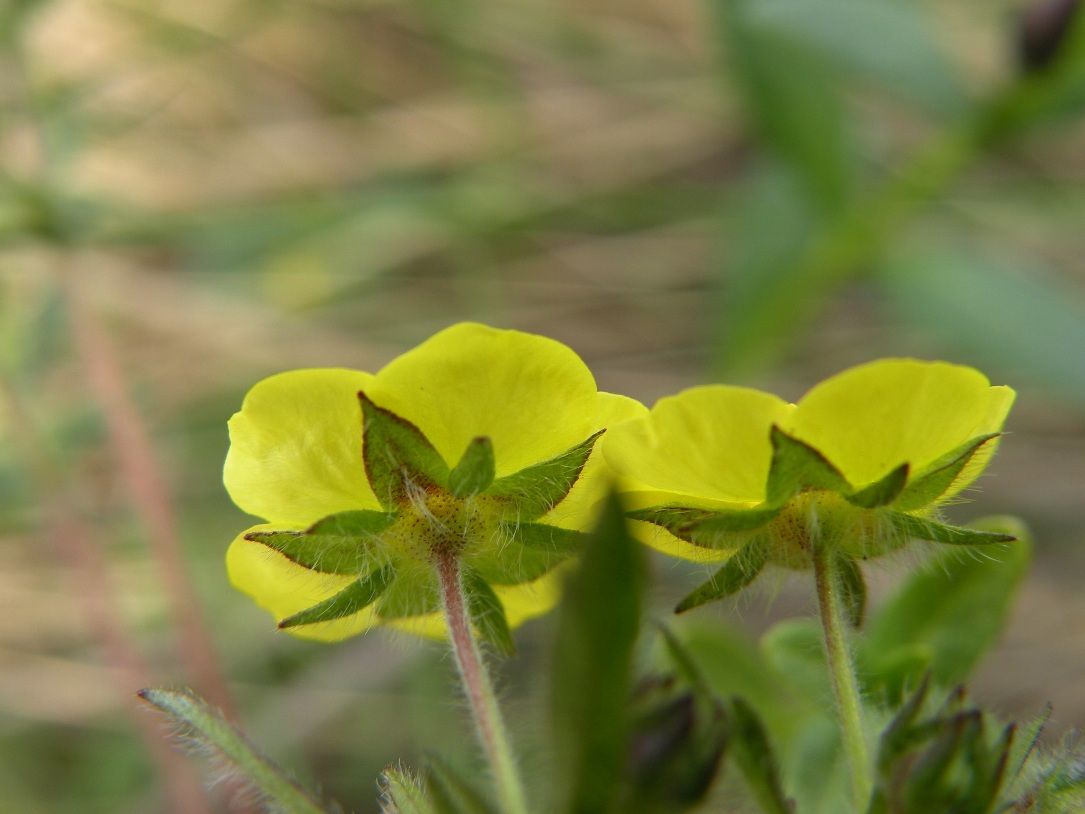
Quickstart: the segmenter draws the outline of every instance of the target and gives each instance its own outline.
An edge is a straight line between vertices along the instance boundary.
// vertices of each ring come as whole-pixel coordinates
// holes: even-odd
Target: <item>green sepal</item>
[[[473,626],[481,639],[493,647],[503,656],[513,656],[516,651],[515,641],[512,635],[503,603],[486,580],[475,571],[466,571],[463,575],[464,588],[467,598],[467,610]]]
[[[872,509],[888,505],[894,502],[904,491],[909,475],[910,468],[909,464],[905,463],[890,471],[881,479],[865,487],[850,494],[845,494],[845,499],[851,504],[861,508]]]
[[[464,498],[481,493],[491,485],[495,476],[495,460],[491,438],[481,436],[473,439],[467,447],[460,460],[450,472],[448,478],[449,489],[454,497]]]
[[[844,477],[821,452],[809,445],[789,435],[774,424],[770,435],[773,451],[766,488],[767,504],[775,506],[782,505],[799,492],[811,489],[849,494],[853,489]]]
[[[362,610],[371,604],[386,591],[394,576],[394,569],[390,566],[384,566],[353,582],[337,594],[318,604],[284,619],[278,623],[278,628],[283,629],[304,625],[331,621],[352,615]]]
[[[427,798],[422,782],[406,770],[398,767],[387,767],[380,776],[380,786],[382,793],[381,803],[386,814],[441,814]]]
[[[548,460],[495,480],[487,490],[487,494],[509,501],[506,518],[513,521],[532,521],[541,517],[552,509],[564,499],[577,481],[598,439],[605,430],[600,430],[579,444]]]
[[[548,572],[582,548],[587,537],[586,533],[538,523],[502,524],[501,533],[506,541],[487,554],[471,559],[470,563],[489,583],[505,585],[530,582]]]
[[[730,596],[750,583],[762,570],[768,558],[768,546],[759,541],[754,541],[744,547],[715,572],[711,578],[681,600],[675,609],[675,613],[682,613],[704,604]]]
[[[327,807],[303,789],[278,766],[255,750],[244,733],[227,721],[222,714],[190,691],[153,688],[138,690],[137,696],[165,715],[179,729],[185,743],[192,746],[192,751],[210,755],[233,777],[246,781],[239,784],[238,793],[261,799],[266,809],[294,814],[329,814],[333,807]]]
[[[428,565],[400,561],[396,563],[396,578],[382,597],[376,612],[383,619],[399,619],[430,614],[441,610],[441,597],[435,571]]]
[[[932,504],[949,489],[979,449],[988,442],[1000,436],[999,432],[978,436],[970,440],[933,462],[904,489],[894,503],[894,508],[903,511],[912,511]]]
[[[850,626],[857,629],[862,626],[867,603],[867,592],[865,580],[858,562],[845,554],[839,553],[835,556],[838,576],[838,586],[841,596],[841,605]]]
[[[363,459],[368,480],[378,501],[388,510],[393,510],[422,490],[447,484],[449,476],[448,465],[425,436],[414,424],[390,411],[378,406],[362,391],[357,394],[362,405],[363,421]]]
[[[1018,538],[1010,534],[953,526],[927,519],[894,511],[887,514],[894,528],[899,532],[911,538],[955,545],[986,545],[1013,542]]]
[[[373,562],[372,543],[397,519],[394,513],[358,510],[344,512],[323,518],[305,531],[262,531],[246,534],[244,539],[262,544],[278,552],[297,564],[309,569],[340,575],[357,575],[366,571]]]
[[[734,551],[741,548],[746,539],[741,535],[762,528],[774,519],[781,512],[781,507],[765,508],[760,506],[746,510],[711,510],[673,505],[627,511],[628,518],[658,525],[680,539],[702,548],[720,551]]]
[[[436,814],[497,814],[471,783],[459,775],[450,764],[431,752],[426,757],[426,779],[425,784],[432,804],[431,809]]]
[[[780,778],[779,763],[769,740],[763,724],[755,711],[744,699],[736,696],[730,700],[729,709],[732,730],[730,740],[732,752],[750,790],[764,814],[792,814],[792,807],[783,791]]]

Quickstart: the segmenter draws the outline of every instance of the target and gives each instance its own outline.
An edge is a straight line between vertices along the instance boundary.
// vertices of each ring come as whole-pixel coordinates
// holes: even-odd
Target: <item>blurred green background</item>
[[[354,812],[376,811],[374,778],[384,764],[468,736],[442,647],[376,633],[336,646],[318,646],[275,633],[271,620],[227,584],[222,562],[227,542],[248,523],[221,489],[227,420],[253,382],[272,372],[309,365],[373,369],[448,323],[469,318],[550,335],[574,347],[595,371],[601,388],[646,401],[708,379],[753,384],[795,399],[812,383],[848,365],[892,354],[972,363],[1020,392],[1007,439],[973,503],[951,509],[958,523],[989,512],[1020,514],[1037,532],[1037,561],[1003,645],[976,680],[977,695],[1010,714],[1029,714],[1051,698],[1056,732],[1085,722],[1080,676],[1085,657],[1082,532],[1085,519],[1085,29],[1074,4],[828,0],[0,0],[0,765],[0,813],[210,812],[190,797],[187,763],[153,747],[161,733],[131,695],[141,684],[192,685],[236,711],[256,743]],[[762,598],[698,612],[700,622],[760,628],[768,616],[811,611],[807,588],[784,578]],[[502,671],[520,728],[532,725],[523,694],[538,683],[549,620],[523,629],[521,657]],[[658,563],[660,611],[692,583],[687,572]],[[221,664],[200,663],[205,629]],[[877,586],[893,581],[892,566],[871,574]],[[210,795],[221,811],[228,780]]]

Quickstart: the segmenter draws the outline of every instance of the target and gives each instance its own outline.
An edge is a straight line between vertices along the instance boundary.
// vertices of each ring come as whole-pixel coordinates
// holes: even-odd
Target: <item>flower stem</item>
[[[818,602],[828,665],[834,692],[837,714],[841,727],[843,744],[850,772],[857,814],[865,813],[871,792],[870,768],[863,722],[859,689],[846,638],[838,581],[839,577],[831,548],[815,542],[813,560]]]
[[[525,795],[497,700],[470,622],[458,562],[454,554],[449,554],[439,560],[437,567],[445,616],[453,651],[474,718],[479,739],[489,761],[503,814],[528,814]]]

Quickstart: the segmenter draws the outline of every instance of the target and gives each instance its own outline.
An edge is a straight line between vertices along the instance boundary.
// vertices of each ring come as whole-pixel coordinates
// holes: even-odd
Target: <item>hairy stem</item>
[[[453,553],[441,558],[437,566],[445,618],[454,655],[473,715],[479,739],[489,761],[502,812],[506,814],[527,814],[526,798],[497,700],[473,630],[471,626],[458,561]]]
[[[844,617],[838,583],[839,577],[831,548],[815,542],[813,560],[819,610],[826,653],[834,694],[837,714],[841,727],[843,745],[851,778],[856,812],[860,814],[866,811],[871,791],[870,767],[862,716],[861,700],[854,668],[845,635]]]

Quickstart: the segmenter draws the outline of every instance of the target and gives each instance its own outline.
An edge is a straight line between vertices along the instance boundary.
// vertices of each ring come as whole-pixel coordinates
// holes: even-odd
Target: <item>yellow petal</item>
[[[564,499],[538,522],[570,529],[587,531],[594,527],[603,506],[602,500],[616,483],[615,474],[607,465],[602,452],[602,441],[612,429],[607,429],[607,433],[598,440],[576,483]],[[593,425],[590,432],[613,427],[625,421],[646,416],[648,412],[646,407],[636,400],[618,395],[600,392],[597,396],[597,407]]]
[[[366,390],[374,402],[416,424],[450,465],[455,465],[473,438],[488,435],[493,442],[497,478],[561,453],[591,435],[596,408],[596,385],[588,368],[571,349],[552,339],[515,331],[499,330],[473,323],[461,323],[446,329],[386,365]]]
[[[773,424],[783,422],[794,408],[775,396],[751,389],[719,385],[690,388],[674,396],[661,399],[646,417],[618,424],[601,438],[606,460],[622,477],[649,489],[676,495],[675,501],[687,505],[716,505],[719,501],[749,505],[763,501],[771,457],[770,431]]]
[[[492,587],[504,606],[510,628],[514,629],[531,619],[546,614],[556,605],[559,598],[565,567],[559,567],[531,582],[512,585],[496,585]],[[434,613],[425,615],[391,620],[381,619],[381,624],[415,635],[433,639],[444,639],[446,635],[446,625],[442,613]]]
[[[303,568],[267,546],[243,539],[244,535],[254,531],[271,530],[285,530],[282,526],[265,524],[248,529],[236,538],[227,551],[226,562],[229,579],[236,588],[248,595],[261,607],[270,612],[277,622],[332,597],[354,581],[353,577],[327,574]],[[291,634],[302,638],[322,641],[336,641],[365,632],[375,623],[375,616],[371,609],[367,608],[353,615],[324,623],[300,626],[286,629]]]
[[[240,410],[229,422],[231,444],[224,468],[224,484],[236,504],[247,512],[277,524],[306,526],[323,517],[347,510],[380,508],[366,478],[362,453],[362,418],[357,393],[373,379],[368,373],[340,369],[315,369],[284,372],[257,383],[248,393]]]
[[[823,453],[855,488],[870,484],[906,461],[914,473],[949,451],[980,434],[998,430],[1009,406],[1004,389],[994,390],[985,376],[972,368],[944,363],[888,358],[847,370],[817,385],[802,398],[784,428]]]

